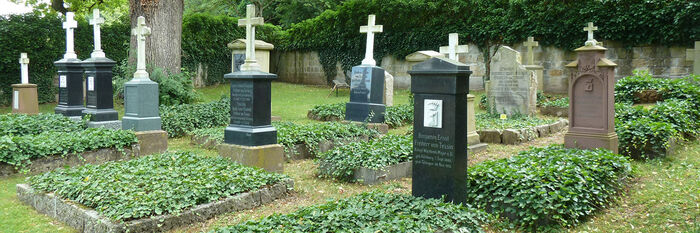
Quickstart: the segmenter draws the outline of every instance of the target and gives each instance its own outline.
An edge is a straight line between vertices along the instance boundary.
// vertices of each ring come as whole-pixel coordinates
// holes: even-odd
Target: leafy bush
[[[665,155],[670,146],[670,140],[675,140],[679,136],[678,131],[674,129],[672,124],[665,122],[661,122],[653,121],[647,118],[641,118],[633,120],[616,122],[615,127],[619,142],[619,153],[629,156],[636,159],[644,159],[657,157]]]
[[[486,129],[520,129],[549,124],[556,122],[555,119],[542,118],[536,117],[531,117],[526,115],[516,114],[513,115],[504,120],[500,119],[500,114],[481,113],[475,115],[476,119],[476,126],[477,130]]]
[[[345,115],[345,111],[346,103],[337,103],[333,104],[322,104],[313,106],[309,112],[318,118],[317,120],[325,121],[336,120],[344,119]]]
[[[322,204],[302,208],[292,213],[284,215],[277,214],[258,220],[252,220],[237,225],[221,228],[211,232],[223,233],[244,232],[343,232],[347,231],[368,232],[483,232],[482,226],[489,222],[489,216],[482,211],[466,206],[452,204],[436,199],[426,199],[403,194],[389,194],[378,192],[370,192]]]
[[[687,138],[691,138],[700,136],[700,109],[693,102],[688,100],[669,99],[659,103],[649,110],[649,114],[647,116],[654,121],[670,123],[674,129]]]
[[[89,128],[83,131],[69,132],[55,132],[49,131],[40,133],[36,135],[32,135],[16,136],[8,135],[0,137],[0,162],[6,163],[14,166],[18,168],[22,168],[28,165],[31,159],[35,159],[52,155],[65,155],[69,153],[80,153],[87,151],[103,148],[115,148],[120,150],[137,142],[137,139],[133,131],[121,130],[112,130],[101,128]]]
[[[333,149],[320,155],[318,160],[320,175],[324,177],[332,178],[344,181],[352,181],[354,169],[362,167],[372,169],[379,169],[391,165],[412,160],[413,149],[412,144],[412,137],[408,136],[386,135],[386,136],[366,142],[356,142],[347,144]]]
[[[228,125],[230,118],[230,99],[224,97],[217,101],[201,104],[186,104],[170,106],[160,106],[160,114],[162,122],[162,129],[168,132],[169,137],[180,137],[196,129],[210,128]]]
[[[543,107],[551,107],[564,108],[568,108],[569,106],[569,97],[562,97],[564,98],[559,98],[552,100],[547,100],[542,102],[540,106]]]
[[[276,183],[288,177],[280,174],[266,172],[261,169],[244,166],[221,157],[210,157],[198,156],[190,152],[177,152],[152,155],[123,162],[110,162],[100,165],[88,165],[66,169],[59,169],[37,176],[33,176],[28,179],[33,188],[45,192],[53,192],[59,197],[71,200],[96,210],[100,215],[116,220],[129,220],[164,214],[175,214],[190,207],[219,200],[233,195],[258,189]]]
[[[567,227],[575,225],[598,209],[604,207],[623,185],[622,180],[628,176],[631,170],[630,163],[627,158],[602,149],[592,150],[566,149],[559,144],[542,148],[533,148],[510,158],[488,161],[477,164],[468,169],[467,184],[467,202],[511,220],[514,224],[530,231],[538,231],[554,226],[562,226]]]
[[[634,75],[626,77],[618,81],[615,86],[615,102],[624,102],[639,103],[639,99],[635,94],[645,90],[655,90],[660,94],[662,99],[666,100],[671,99],[683,99],[692,100],[696,105],[700,105],[700,86],[692,80],[697,79],[697,76],[691,76],[684,78],[676,79],[654,78],[652,75],[645,71],[637,71]]]
[[[409,104],[405,104],[401,105],[391,106],[386,107],[385,118],[384,122],[391,128],[397,128],[413,122],[413,105]],[[316,120],[325,121],[341,120],[345,118],[345,111],[346,103],[337,103],[333,104],[326,104],[316,105],[308,112],[312,115],[316,117]]]
[[[150,79],[158,84],[159,96],[159,105],[168,105],[189,104],[196,102],[199,98],[199,94],[194,89],[192,82],[192,74],[183,68],[181,73],[172,74],[160,68],[155,68],[150,74]],[[124,97],[124,84],[133,79],[133,75],[136,70],[134,65],[128,65],[128,61],[124,59],[115,66],[113,73],[114,73],[113,80],[114,97],[123,101]]]
[[[0,136],[11,135],[17,136],[28,135],[36,135],[46,131],[63,132],[70,132],[81,131],[85,129],[87,121],[85,119],[78,121],[74,121],[62,115],[54,114],[41,113],[36,115],[12,114],[6,114],[0,115]]]

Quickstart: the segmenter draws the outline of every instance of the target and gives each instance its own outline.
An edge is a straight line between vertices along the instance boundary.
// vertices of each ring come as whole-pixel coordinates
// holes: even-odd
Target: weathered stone
[[[354,173],[353,177],[356,182],[367,185],[379,183],[385,181],[398,179],[406,177],[411,177],[412,173],[412,162],[408,161],[393,165],[387,166],[383,168],[379,169],[371,169],[362,167],[354,170],[353,173]]]
[[[537,82],[534,72],[526,69],[521,63],[520,53],[507,46],[501,46],[492,59],[489,89],[487,91],[489,106],[489,112],[494,113],[513,115],[514,114],[522,114],[531,115],[536,112],[536,104]]]
[[[518,144],[522,142],[522,136],[519,130],[509,129],[507,129],[502,131],[501,138],[502,144],[513,145],[514,145]]]
[[[387,106],[393,106],[394,85],[394,76],[389,73],[390,72],[384,71],[385,72],[384,77],[385,82],[384,85],[384,104]]]
[[[166,151],[168,147],[168,140],[167,142],[168,136],[166,131],[160,130],[156,130],[152,131],[143,131],[135,133],[137,138],[138,138],[140,151],[140,155],[146,155],[162,153]]]
[[[547,125],[536,126],[537,132],[539,137],[546,137],[550,135],[551,131],[550,132],[550,127]]]
[[[480,137],[480,141],[484,143],[500,143],[502,142],[501,138],[502,130],[489,129],[487,130],[479,130],[478,133]]]
[[[285,160],[283,145],[275,144],[260,146],[245,146],[223,143],[217,147],[220,156],[229,158],[244,165],[262,168],[270,172],[274,172],[283,173],[283,164]]]

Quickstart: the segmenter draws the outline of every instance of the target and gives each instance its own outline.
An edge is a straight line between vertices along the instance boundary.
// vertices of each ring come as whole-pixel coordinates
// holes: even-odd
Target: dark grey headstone
[[[383,103],[384,79],[384,71],[381,67],[374,66],[361,65],[352,68],[350,98],[350,102],[346,104],[346,114],[345,119],[351,121],[377,123],[383,123],[384,121],[385,106]],[[371,114],[373,116],[369,118]]]
[[[81,112],[85,115],[90,115],[90,121],[94,122],[113,121],[118,120],[118,113],[113,108],[113,102],[112,69],[117,62],[107,58],[91,58],[84,60],[82,65],[85,70],[86,81],[85,82],[85,90],[87,90],[87,94],[86,109]]]
[[[277,78],[277,75],[259,71],[240,71],[224,75],[225,79],[230,80],[231,112],[231,119],[230,124],[225,130],[224,139],[224,143],[247,146],[260,146],[264,145],[277,144],[277,137],[276,130],[271,124],[271,81]]]
[[[135,131],[146,131],[161,130],[161,119],[159,115],[159,93],[158,84],[148,79],[137,79],[135,78],[125,84],[124,94],[125,112],[124,116],[122,119],[122,129],[131,129]]]
[[[78,59],[62,59],[54,63],[58,70],[59,82],[59,86],[58,90],[59,96],[59,101],[57,106],[55,109],[55,113],[70,117],[73,116],[81,116],[84,109],[83,88],[83,72],[82,61]]]

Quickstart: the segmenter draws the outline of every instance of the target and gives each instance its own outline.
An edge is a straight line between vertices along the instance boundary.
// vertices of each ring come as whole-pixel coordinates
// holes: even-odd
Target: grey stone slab
[[[502,131],[500,130],[481,130],[477,132],[480,137],[480,141],[483,143],[500,143],[502,142],[501,137]]]
[[[360,183],[365,185],[374,184],[389,180],[393,180],[412,176],[412,162],[408,161],[393,165],[388,166],[381,169],[358,168],[354,170],[354,180]]]
[[[515,145],[521,143],[522,139],[521,132],[518,130],[511,129],[507,129],[502,131],[501,140],[503,144],[511,145]]]
[[[122,129],[122,122],[117,120],[118,121],[105,121],[95,122],[91,121],[87,123],[88,128],[104,128],[117,130],[118,129]]]

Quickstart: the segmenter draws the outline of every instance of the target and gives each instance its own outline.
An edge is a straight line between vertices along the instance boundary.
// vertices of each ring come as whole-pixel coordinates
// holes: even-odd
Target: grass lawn
[[[626,192],[609,208],[596,214],[582,225],[567,230],[574,232],[700,232],[700,144],[696,141],[685,145],[676,153],[667,158],[644,162],[634,162],[635,179]],[[287,198],[250,210],[225,214],[208,221],[172,231],[176,232],[197,232],[210,230],[220,226],[229,225],[278,213],[291,213],[299,207],[322,203],[331,198],[341,198],[372,190],[401,193],[411,193],[411,179],[404,179],[371,186],[335,182],[327,179],[320,179],[315,176],[316,165],[310,159],[285,163],[285,173],[294,179],[296,193]],[[15,184],[24,182],[25,176],[0,177],[0,232],[76,232],[72,228],[38,213],[29,207],[20,203],[16,196]],[[347,89],[341,90],[339,98],[332,94],[329,98],[330,88],[307,86],[274,82],[272,86],[272,114],[288,121],[307,122],[306,112],[315,104],[347,102],[350,97]],[[473,164],[488,160],[508,157],[531,146],[542,146],[555,143],[563,143],[563,134],[561,133],[515,146],[501,145],[490,145],[485,153],[469,156],[469,163]],[[193,146],[188,138],[169,139],[169,150],[193,151],[202,156],[217,156],[217,152]],[[197,90],[202,94],[202,102],[215,100],[228,93],[228,85],[218,85]],[[396,104],[408,103],[409,90],[396,90],[394,99]],[[40,106],[41,112],[53,112],[54,104],[45,104]],[[405,133],[407,126],[389,131],[396,134]],[[0,108],[0,113],[8,113],[10,108]],[[475,92],[477,102],[482,92]],[[123,107],[119,106],[117,110],[123,113]],[[484,112],[478,108],[476,112]]]

